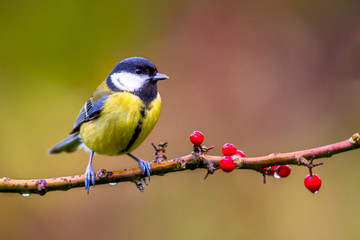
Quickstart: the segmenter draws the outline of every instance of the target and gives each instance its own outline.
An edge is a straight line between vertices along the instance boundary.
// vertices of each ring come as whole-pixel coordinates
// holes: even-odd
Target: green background
[[[4,1],[0,1],[0,153],[0,177],[19,179],[56,177],[84,173],[89,155],[81,151],[73,154],[47,155],[47,150],[54,144],[67,136],[80,109],[118,61],[129,56],[143,56],[153,61],[160,71],[172,78],[158,84],[163,100],[162,114],[157,125],[146,141],[134,153],[144,159],[151,160],[154,156],[150,142],[168,141],[167,157],[172,158],[189,154],[192,148],[188,138],[192,130],[201,130],[205,135],[205,144],[216,146],[210,154],[219,155],[224,142],[233,142],[250,157],[309,148],[344,140],[360,129],[360,67],[360,7],[358,1],[281,1],[214,1],[139,1]],[[360,190],[359,186],[360,150],[324,159],[325,165],[315,169],[324,182],[319,194],[313,195],[302,184],[307,172],[306,168],[293,166],[291,175],[286,179],[280,180],[269,178],[266,185],[262,184],[262,175],[248,170],[240,170],[227,174],[219,171],[204,181],[205,170],[197,170],[152,177],[150,184],[141,194],[132,183],[96,186],[88,196],[84,189],[75,189],[65,192],[51,192],[42,197],[34,194],[27,198],[17,194],[0,194],[0,239],[268,239],[359,239]],[[94,168],[118,169],[138,166],[126,156],[117,157],[95,156]]]

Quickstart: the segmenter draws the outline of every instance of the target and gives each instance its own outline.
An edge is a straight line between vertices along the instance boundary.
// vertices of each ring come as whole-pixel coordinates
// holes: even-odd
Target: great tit
[[[94,153],[112,156],[126,154],[136,160],[144,175],[150,177],[150,164],[131,154],[145,139],[149,134],[157,122],[161,111],[161,99],[157,89],[157,81],[167,79],[166,75],[158,72],[154,64],[148,60],[142,57],[130,57],[119,62],[104,81],[99,86],[81,110],[70,133],[72,135],[57,144],[49,150],[49,154],[64,152],[74,152],[84,144],[90,151],[90,159],[85,174],[85,188],[89,193],[91,183],[95,186],[95,175],[92,165],[92,161]]]

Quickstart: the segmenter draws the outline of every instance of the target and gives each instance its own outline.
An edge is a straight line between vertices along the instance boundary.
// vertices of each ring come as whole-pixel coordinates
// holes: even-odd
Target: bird
[[[143,142],[153,129],[159,118],[161,110],[161,98],[157,88],[157,81],[170,78],[167,75],[160,73],[152,62],[142,57],[129,57],[119,62],[110,73],[107,77],[98,87],[93,94],[80,111],[71,131],[69,137],[59,142],[48,151],[49,155],[64,152],[72,153],[83,146],[90,151],[90,158],[85,173],[85,188],[88,194],[91,184],[95,187],[95,174],[92,165],[93,158],[95,153],[101,155],[116,156],[126,154],[136,160],[142,171],[143,177],[148,177],[150,180],[150,163],[139,158],[131,153]]]

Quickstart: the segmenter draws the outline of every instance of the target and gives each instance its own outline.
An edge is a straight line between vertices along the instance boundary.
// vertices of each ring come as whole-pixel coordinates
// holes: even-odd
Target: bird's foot
[[[86,169],[85,176],[85,188],[87,191],[88,194],[90,190],[90,188],[91,182],[94,187],[95,185],[95,173],[91,165],[88,165]]]
[[[142,169],[142,172],[145,178],[147,176],[149,179],[150,181],[150,174],[151,170],[150,163],[146,161],[139,159],[137,160],[138,162],[139,167]]]
[[[146,184],[145,176],[146,178],[146,175],[149,179],[150,181],[150,174],[151,170],[150,163],[146,161],[142,160],[134,155],[130,153],[128,153],[128,157],[129,156],[138,162],[139,167],[142,169],[143,178],[144,178]]]

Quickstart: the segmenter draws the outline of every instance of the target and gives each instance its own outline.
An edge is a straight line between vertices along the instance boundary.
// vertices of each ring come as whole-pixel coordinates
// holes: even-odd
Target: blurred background
[[[189,154],[192,148],[188,137],[193,130],[201,130],[205,135],[205,144],[216,146],[211,155],[220,155],[224,142],[233,142],[250,157],[315,147],[347,139],[355,132],[360,130],[360,27],[359,2],[335,0],[327,1],[233,1],[229,0],[187,1],[148,1],[135,0],[131,1],[103,1],[99,3],[84,1],[0,1],[0,134],[0,177],[19,179],[44,178],[83,174],[88,161],[88,154],[80,151],[73,154],[47,155],[47,149],[68,135],[80,109],[118,61],[130,56],[143,56],[153,61],[160,71],[172,78],[159,84],[163,105],[162,114],[157,125],[146,141],[133,153],[149,161],[155,156],[150,142],[168,141],[167,156],[173,158]],[[261,174],[246,169],[227,174],[219,171],[204,181],[205,170],[188,171],[153,177],[143,193],[139,192],[133,183],[96,186],[88,196],[84,189],[75,189],[65,192],[51,192],[42,197],[35,195],[25,198],[18,194],[0,194],[0,239],[240,239],[359,239],[360,190],[359,185],[360,149],[325,159],[325,165],[314,170],[324,181],[318,195],[311,194],[304,186],[303,179],[308,173],[307,168],[294,166],[289,178],[278,180],[270,177],[264,186]],[[96,156],[93,164],[95,171],[101,168],[112,170],[137,166],[136,162],[125,156],[117,157]]]

